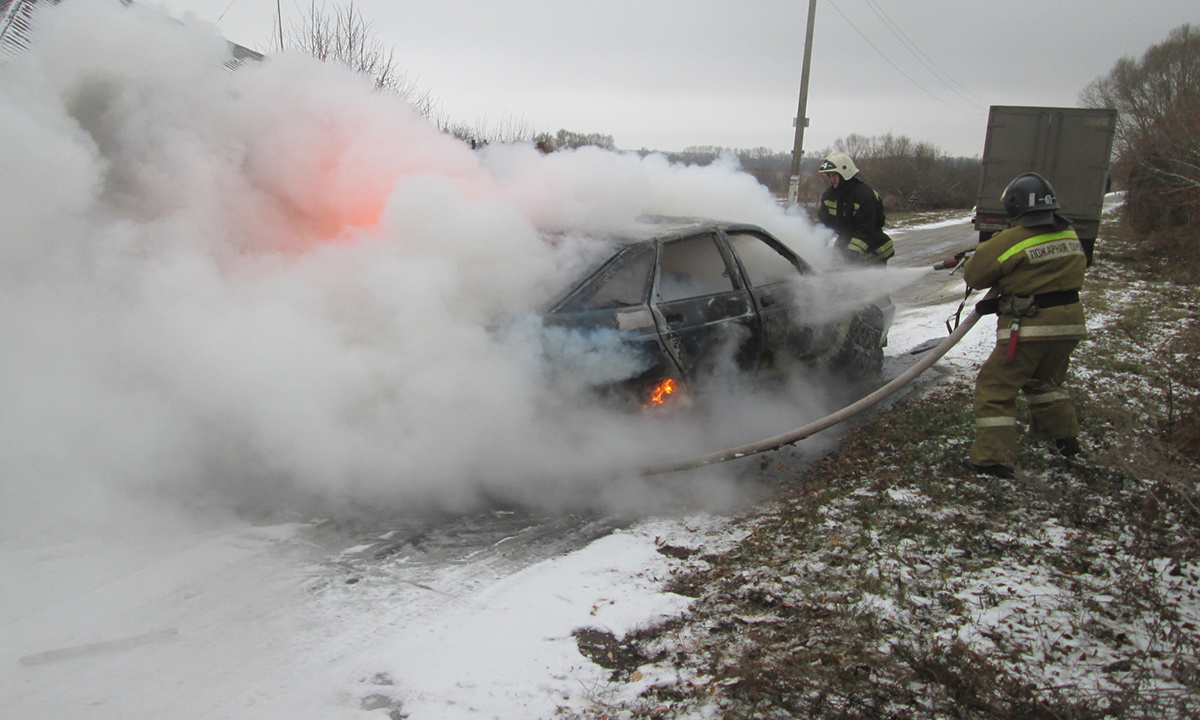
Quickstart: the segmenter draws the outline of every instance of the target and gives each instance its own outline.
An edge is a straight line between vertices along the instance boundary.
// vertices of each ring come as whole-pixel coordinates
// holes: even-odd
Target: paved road
[[[891,262],[892,267],[921,268],[931,268],[937,262],[951,257],[957,252],[974,246],[978,237],[965,215],[962,220],[924,228],[890,231],[897,249],[897,255]],[[893,295],[893,299],[899,307],[926,307],[944,303],[953,296],[961,296],[964,288],[960,270],[952,275],[948,271],[935,272],[931,272],[918,282]]]

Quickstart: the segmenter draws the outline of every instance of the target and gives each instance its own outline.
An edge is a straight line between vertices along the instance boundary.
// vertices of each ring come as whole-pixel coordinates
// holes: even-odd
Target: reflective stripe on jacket
[[[886,218],[882,202],[877,192],[858,178],[840,181],[838,188],[828,187],[823,194],[818,209],[818,220],[836,232],[835,247],[843,251],[860,255],[869,261],[885,261],[895,255],[892,239],[882,230]]]
[[[1015,225],[979,245],[964,267],[964,278],[968,286],[975,289],[998,288],[1002,296],[1009,295],[1025,297],[1052,292],[1081,289],[1087,261],[1080,242],[1074,230],[1057,231],[1053,226],[1026,227]],[[1082,339],[1087,336],[1086,321],[1082,303],[1038,309],[1035,315],[1020,318],[1020,339],[1029,341],[1067,339]],[[1002,313],[998,317],[997,337],[1000,342],[1008,342],[1013,315]]]

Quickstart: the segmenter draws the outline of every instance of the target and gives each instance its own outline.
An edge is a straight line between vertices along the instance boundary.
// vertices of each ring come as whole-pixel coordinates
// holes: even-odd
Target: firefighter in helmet
[[[1080,452],[1077,417],[1070,396],[1063,387],[1072,353],[1081,339],[1086,338],[1085,313],[1079,297],[1087,261],[1079,239],[1060,209],[1053,187],[1043,176],[1030,172],[1014,178],[1004,191],[1002,201],[1012,225],[979,245],[964,267],[964,278],[970,289],[998,288],[999,296],[975,306],[981,314],[998,313],[997,344],[977,375],[974,404],[977,433],[967,462],[974,472],[1012,478],[1018,437],[1016,397],[1023,392],[1029,409],[1031,437],[1051,442],[1064,457]]]
[[[823,193],[818,210],[818,220],[836,232],[834,246],[846,260],[856,263],[884,265],[894,254],[893,241],[883,230],[885,219],[883,204],[877,192],[862,180],[854,161],[843,152],[832,152],[820,165],[818,171],[828,178],[830,185]]]

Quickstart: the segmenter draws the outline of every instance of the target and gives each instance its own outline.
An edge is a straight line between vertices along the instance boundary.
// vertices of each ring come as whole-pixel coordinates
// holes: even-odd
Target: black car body
[[[605,368],[599,374],[593,366],[584,381],[607,394],[653,406],[680,388],[698,389],[710,378],[732,372],[757,374],[823,364],[859,376],[878,372],[894,309],[889,300],[864,299],[862,306],[832,319],[812,306],[820,300],[803,291],[806,279],[819,278],[819,273],[793,251],[762,228],[753,225],[696,219],[650,218],[645,237],[623,241],[610,257],[549,305],[543,316],[544,327],[560,332],[555,356],[604,348]],[[587,342],[562,342],[563,337],[586,338]]]

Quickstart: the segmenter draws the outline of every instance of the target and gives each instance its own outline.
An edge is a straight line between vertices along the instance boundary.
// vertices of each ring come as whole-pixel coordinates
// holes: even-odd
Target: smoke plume
[[[615,415],[548,391],[538,337],[528,322],[544,301],[604,250],[604,238],[629,229],[642,214],[697,215],[760,223],[818,263],[821,255],[807,222],[782,212],[767,191],[729,161],[702,168],[590,148],[544,156],[525,144],[473,150],[438,131],[395,96],[374,92],[369,80],[304,56],[284,54],[228,71],[226,43],[209,28],[178,23],[146,8],[77,0],[38,11],[32,48],[0,67],[0,400],[0,477],[9,518],[87,519],[141,497],[270,506],[299,500],[467,506],[481,495],[568,504],[577,496],[610,497],[617,487],[632,487],[638,503],[651,491],[637,481],[607,484],[610,471],[647,459],[712,449],[710,426]],[[735,413],[743,435],[790,412],[817,414],[823,399],[806,388],[803,401]]]

